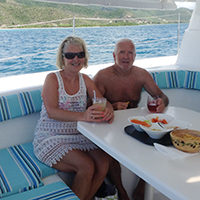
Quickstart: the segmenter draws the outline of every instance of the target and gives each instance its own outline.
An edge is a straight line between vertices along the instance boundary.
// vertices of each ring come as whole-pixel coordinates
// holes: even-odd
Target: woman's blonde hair
[[[58,49],[57,56],[56,65],[58,69],[63,69],[65,68],[63,62],[63,53],[66,53],[62,51],[64,50],[64,49],[67,45],[72,44],[78,46],[82,46],[83,50],[85,53],[84,63],[83,67],[86,68],[88,67],[89,53],[86,46],[85,42],[82,38],[74,36],[71,36],[67,37],[67,38],[63,40]]]

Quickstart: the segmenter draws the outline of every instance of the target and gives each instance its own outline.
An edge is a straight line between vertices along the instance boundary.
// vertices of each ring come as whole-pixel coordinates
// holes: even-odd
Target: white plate
[[[141,125],[140,127],[152,138],[154,139],[158,139],[162,138],[165,134],[175,129],[188,129],[191,125],[192,124],[188,122],[175,119],[170,122],[171,123],[165,124],[160,124],[159,126],[159,123],[152,123],[152,126],[150,127],[146,127]]]
[[[137,131],[142,132],[143,130],[140,126],[140,124],[138,124],[131,122],[132,119],[136,119],[141,121],[148,120],[143,116],[132,116],[128,118],[128,121],[134,126]]]
[[[162,138],[165,134],[171,131],[172,129],[171,130],[169,129],[162,128],[158,123],[152,123],[151,127],[147,127],[140,125],[140,126],[149,136],[150,137],[154,139],[158,139]]]
[[[170,128],[177,129],[188,129],[191,125],[192,124],[188,122],[175,119],[175,120],[172,121],[166,125],[163,125],[168,129],[172,129]]]

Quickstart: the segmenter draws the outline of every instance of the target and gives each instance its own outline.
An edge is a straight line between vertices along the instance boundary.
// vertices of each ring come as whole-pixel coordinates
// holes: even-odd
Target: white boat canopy
[[[36,1],[46,2],[53,3],[69,4],[80,5],[94,5],[98,6],[115,7],[121,8],[138,9],[146,9],[165,10],[175,10],[177,7],[174,1],[175,0],[122,0],[124,1],[120,0],[33,0]]]
[[[100,6],[111,7],[134,9],[142,9],[161,10],[173,10],[177,9],[177,4],[176,6],[175,2],[196,2],[196,0],[32,0],[35,1],[46,2],[51,3],[70,4],[87,6],[92,5]]]

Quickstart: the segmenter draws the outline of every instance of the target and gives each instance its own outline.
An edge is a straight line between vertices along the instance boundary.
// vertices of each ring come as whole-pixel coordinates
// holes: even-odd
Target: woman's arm
[[[94,98],[94,92],[92,91],[95,91],[96,95],[96,97],[103,97],[99,90],[98,89],[93,81],[93,80],[90,79],[87,75],[83,74],[83,75],[85,82],[88,94],[89,101],[92,101],[92,98]],[[104,117],[103,120],[105,121],[109,121],[110,124],[113,121],[114,117],[114,111],[112,105],[107,100],[106,109],[104,113]]]

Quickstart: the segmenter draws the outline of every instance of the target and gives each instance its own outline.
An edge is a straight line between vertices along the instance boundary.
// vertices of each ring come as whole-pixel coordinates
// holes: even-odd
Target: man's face
[[[113,52],[113,55],[115,63],[116,64],[122,69],[126,70],[130,68],[131,66],[132,68],[132,65],[135,59],[136,54],[135,53],[134,49],[135,49],[133,45],[130,41],[123,41],[118,44],[118,47],[116,52]]]

